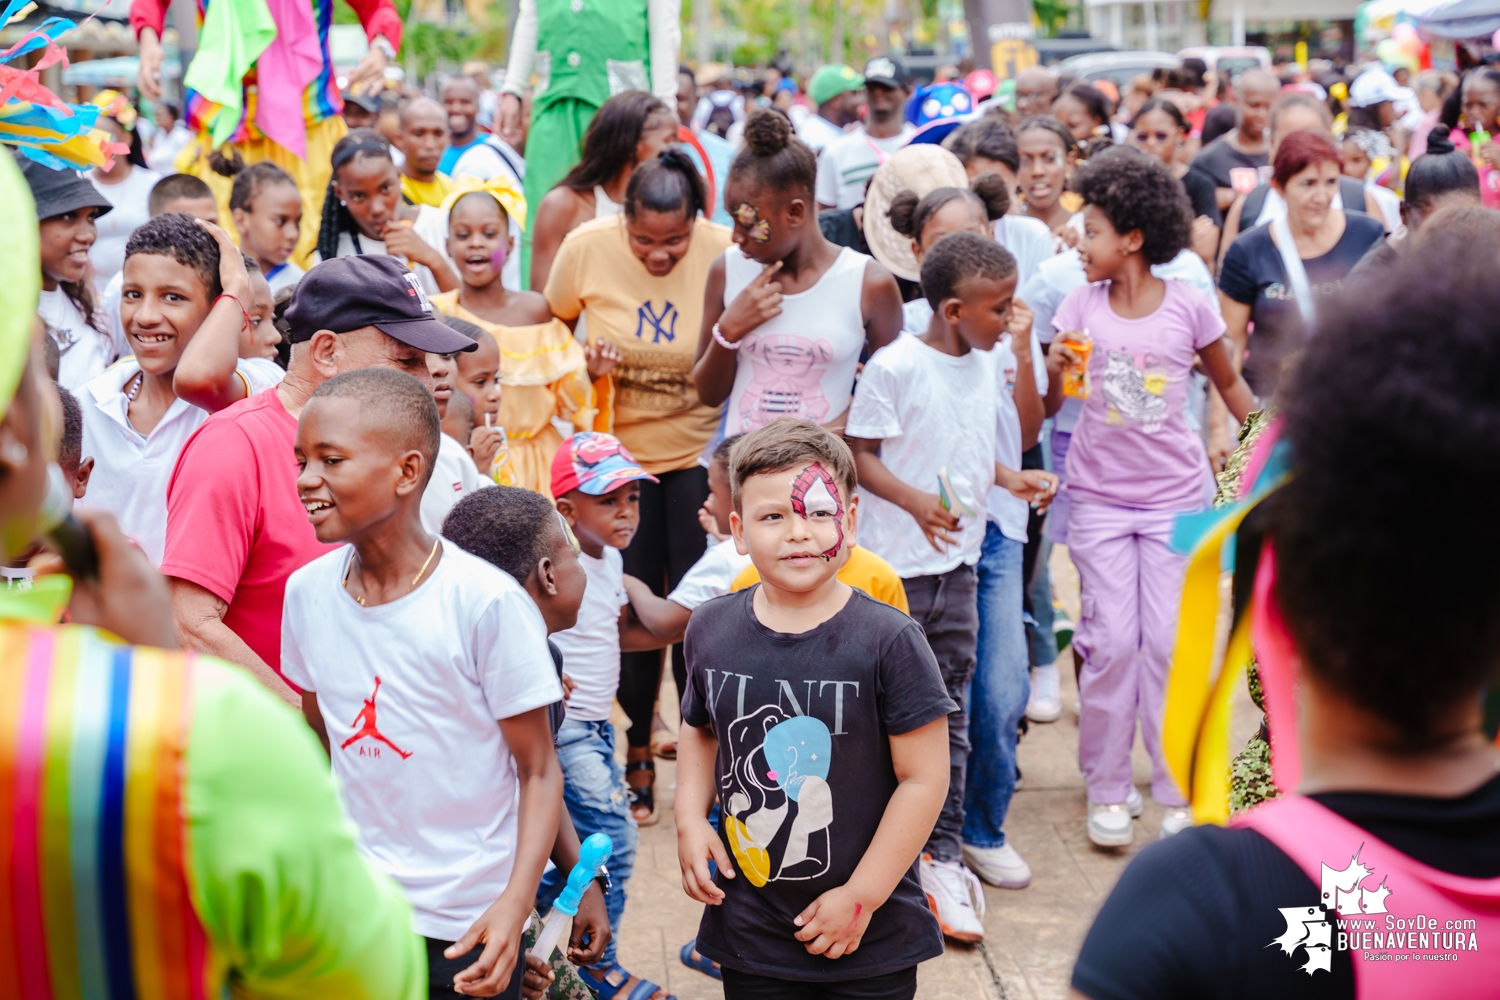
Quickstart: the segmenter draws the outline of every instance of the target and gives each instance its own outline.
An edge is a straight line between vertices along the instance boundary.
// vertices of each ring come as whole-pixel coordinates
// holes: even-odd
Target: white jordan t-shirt
[[[606,546],[600,559],[581,552],[579,558],[586,572],[587,583],[577,621],[573,628],[552,635],[551,639],[563,654],[563,670],[577,684],[568,699],[567,718],[581,721],[608,720],[619,682],[620,667],[619,617],[621,609],[628,601],[623,582],[623,559],[620,550]]]
[[[413,593],[382,606],[362,608],[342,585],[354,548],[345,545],[297,570],[288,580],[282,628],[282,669],[287,679],[316,695],[329,737],[333,768],[362,851],[373,864],[401,884],[414,910],[413,928],[419,935],[454,941],[503,893],[511,874],[518,833],[518,786],[515,763],[497,722],[562,699],[539,609],[517,582],[499,569],[443,540],[441,557],[431,575]]]

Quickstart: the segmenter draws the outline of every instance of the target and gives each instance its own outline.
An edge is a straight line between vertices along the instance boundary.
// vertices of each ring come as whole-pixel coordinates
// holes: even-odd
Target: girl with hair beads
[[[273,293],[294,286],[306,271],[290,260],[299,238],[303,207],[295,181],[280,167],[269,161],[259,161],[246,167],[241,161],[222,160],[233,178],[229,203],[235,227],[239,234],[241,248],[257,262]]]
[[[550,496],[550,463],[563,438],[552,424],[554,416],[587,430],[595,427],[598,411],[593,381],[606,377],[619,357],[611,349],[581,347],[565,324],[553,316],[546,299],[537,292],[508,290],[501,281],[501,271],[516,245],[509,229],[509,214],[495,193],[481,188],[461,195],[451,205],[448,222],[448,253],[459,272],[459,288],[433,296],[433,307],[484,332],[497,345],[499,384],[504,387],[492,425],[503,429],[510,472],[494,466],[494,434],[479,435],[485,419],[477,398],[475,435],[485,438],[483,451],[491,461],[475,460],[486,474]],[[477,352],[463,363],[471,369],[480,364]],[[479,395],[462,386],[471,397]]]
[[[1170,261],[1188,244],[1191,206],[1180,184],[1157,161],[1133,149],[1108,150],[1080,169],[1073,182],[1085,201],[1081,257],[1089,284],[1071,291],[1051,320],[1059,335],[1049,357],[1049,410],[1061,404],[1064,369],[1087,368],[1082,381],[1087,396],[1067,454],[1065,487],[1071,499],[1067,531],[1069,551],[1079,571],[1082,613],[1073,644],[1080,657],[1080,758],[1088,789],[1087,836],[1100,846],[1124,846],[1133,841],[1132,815],[1140,812],[1140,799],[1132,793],[1130,755],[1137,719],[1153,764],[1153,796],[1165,809],[1161,831],[1168,836],[1192,825],[1190,813],[1160,754],[1160,718],[1186,558],[1168,548],[1176,515],[1206,507],[1213,486],[1204,445],[1188,425],[1186,410],[1188,379],[1197,357],[1239,422],[1254,408],[1253,396],[1237,372],[1224,337],[1225,327],[1209,298],[1186,284],[1153,276],[1150,267]],[[1092,345],[1086,360],[1066,344],[1086,333]]]
[[[342,256],[366,254],[391,255],[405,260],[428,294],[457,289],[459,280],[440,250],[424,241],[413,228],[427,215],[439,211],[429,206],[404,205],[401,197],[400,174],[391,155],[389,143],[374,129],[361,128],[352,131],[336,143],[331,154],[332,172],[324,204],[314,263]]]

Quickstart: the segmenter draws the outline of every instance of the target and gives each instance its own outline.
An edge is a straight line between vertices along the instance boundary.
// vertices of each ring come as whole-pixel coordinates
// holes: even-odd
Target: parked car
[[[1060,61],[1055,68],[1060,73],[1071,73],[1082,79],[1092,82],[1103,79],[1109,79],[1122,91],[1131,79],[1138,75],[1151,74],[1153,70],[1176,68],[1179,64],[1179,58],[1172,53],[1149,51],[1115,51],[1092,53],[1074,56]]]
[[[1272,67],[1272,59],[1269,50],[1262,46],[1200,46],[1185,48],[1177,53],[1179,61],[1192,57],[1202,59],[1210,70],[1215,70],[1219,75],[1233,79],[1248,69],[1259,68],[1269,71]]]

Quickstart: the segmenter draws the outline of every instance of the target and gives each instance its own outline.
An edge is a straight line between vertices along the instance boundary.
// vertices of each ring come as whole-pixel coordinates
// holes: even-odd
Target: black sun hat
[[[98,215],[107,214],[114,206],[89,181],[71,169],[55,170],[17,154],[16,160],[31,190],[36,206],[38,219],[43,220],[90,207],[99,209]]]

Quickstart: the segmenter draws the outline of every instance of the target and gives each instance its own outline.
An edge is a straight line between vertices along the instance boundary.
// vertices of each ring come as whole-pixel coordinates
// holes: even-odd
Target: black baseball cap
[[[39,220],[50,218],[85,208],[97,208],[100,216],[109,212],[113,207],[112,203],[100,193],[91,182],[72,169],[53,169],[17,153],[16,160],[31,190]]]
[[[399,342],[426,352],[444,354],[477,350],[477,342],[440,322],[415,274],[392,256],[371,254],[340,257],[318,263],[299,281],[285,315],[290,343],[308,342],[319,329],[341,333],[373,326]]]
[[[866,86],[871,84],[899,89],[905,87],[907,80],[907,75],[903,64],[897,59],[889,55],[880,55],[868,61],[864,71]]]

